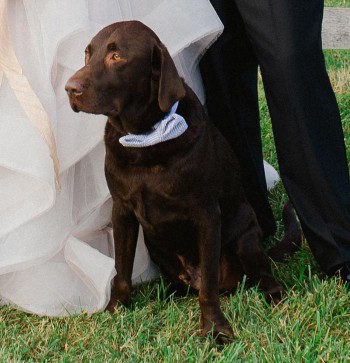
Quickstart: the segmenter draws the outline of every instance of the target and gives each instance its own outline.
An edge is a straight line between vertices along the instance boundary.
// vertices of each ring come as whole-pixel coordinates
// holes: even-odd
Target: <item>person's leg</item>
[[[226,28],[224,32],[203,57],[200,66],[206,93],[206,103],[209,115],[211,120],[226,138],[235,152],[240,162],[243,181],[248,200],[252,204],[265,236],[275,233],[275,223],[272,211],[268,202],[266,184],[264,173],[259,120],[259,114],[257,90],[257,62],[250,43],[247,38],[242,20],[233,1],[217,0],[210,0]]]
[[[325,68],[321,42],[321,26],[323,11],[323,0],[235,0],[245,24],[247,31],[260,65],[274,132],[278,159],[283,182],[300,219],[304,233],[315,257],[324,271],[331,274],[337,266],[350,261],[350,187],[343,135],[339,113],[334,95]]]

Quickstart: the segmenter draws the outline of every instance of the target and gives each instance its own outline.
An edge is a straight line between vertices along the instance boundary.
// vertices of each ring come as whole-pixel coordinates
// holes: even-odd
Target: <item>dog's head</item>
[[[173,104],[186,95],[183,83],[167,50],[153,31],[139,21],[127,21],[115,23],[104,28],[95,36],[87,47],[85,53],[85,66],[79,70],[67,81],[66,88],[72,109],[77,112],[81,111],[96,114],[105,114],[125,132],[140,133],[145,132],[165,114],[170,111]]]

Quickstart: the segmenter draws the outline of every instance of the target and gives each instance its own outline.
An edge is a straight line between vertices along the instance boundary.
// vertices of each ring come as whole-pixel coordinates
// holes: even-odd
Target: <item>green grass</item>
[[[325,0],[325,6],[332,7],[350,7],[350,0]]]
[[[348,302],[350,294],[334,279],[322,280],[307,267],[300,272],[295,262],[294,272],[288,275],[288,294],[284,302],[275,308],[266,304],[257,289],[246,290],[243,285],[235,295],[221,299],[223,309],[234,330],[236,338],[232,344],[224,347],[216,345],[211,338],[202,338],[197,335],[199,310],[197,299],[192,296],[181,298],[165,297],[162,283],[153,283],[138,289],[133,298],[133,306],[129,309],[121,308],[112,316],[108,313],[100,313],[90,316],[86,314],[64,318],[40,318],[23,313],[7,307],[1,309],[0,328],[1,339],[0,362],[32,361],[65,362],[209,362],[336,362],[347,361],[348,356],[350,307]]]
[[[0,362],[200,362],[349,362],[350,342],[350,294],[339,282],[337,278],[327,278],[322,274],[305,242],[302,248],[288,263],[274,265],[275,274],[286,287],[287,294],[282,304],[276,307],[268,306],[256,288],[246,289],[243,284],[234,295],[221,298],[222,309],[233,327],[236,338],[232,344],[224,347],[216,345],[211,338],[198,337],[199,319],[199,308],[197,298],[193,296],[178,298],[173,296],[167,297],[162,281],[157,281],[138,287],[133,294],[132,305],[129,309],[121,307],[113,316],[104,312],[91,315],[85,313],[65,318],[49,318],[26,314],[8,306],[0,308]],[[337,92],[337,97],[342,117],[347,148],[350,152],[350,51],[325,51],[326,64]],[[272,132],[265,99],[261,91],[261,111],[265,158],[277,167]],[[286,197],[283,186],[279,185],[271,194],[270,200],[278,221],[277,239],[282,235],[283,229],[280,220],[281,207]],[[350,6],[349,1],[338,0],[336,4]],[[341,87],[336,85],[338,75],[342,75]],[[336,1],[328,1],[328,6]]]

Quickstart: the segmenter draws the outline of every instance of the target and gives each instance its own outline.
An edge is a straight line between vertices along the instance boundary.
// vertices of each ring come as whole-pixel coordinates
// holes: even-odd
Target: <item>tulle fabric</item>
[[[222,31],[221,23],[207,0],[90,0],[9,0],[7,14],[11,44],[22,69],[21,76],[26,78],[49,118],[52,130],[55,136],[60,167],[59,181],[61,190],[57,192],[53,163],[48,145],[33,124],[18,98],[8,77],[2,71],[6,65],[0,62],[0,295],[1,303],[10,303],[27,312],[48,315],[65,315],[85,310],[93,312],[104,308],[109,301],[111,281],[115,274],[113,255],[113,235],[109,225],[111,217],[111,200],[104,176],[104,153],[103,136],[105,117],[72,112],[64,88],[65,81],[83,64],[84,49],[93,35],[105,26],[116,21],[131,19],[141,20],[155,30],[174,58],[180,73],[197,92],[203,102],[204,97],[197,65],[200,56]],[[142,230],[140,229],[133,274],[133,284],[156,276],[157,271],[151,262],[143,241]]]
[[[104,154],[103,136],[105,117],[72,112],[64,90],[65,81],[83,64],[84,49],[93,35],[105,26],[116,21],[131,19],[141,20],[154,29],[169,50],[180,73],[204,102],[204,93],[197,65],[201,55],[220,34],[222,26],[208,0],[7,0],[7,15],[11,43],[22,70],[18,77],[26,77],[31,88],[40,101],[42,108],[35,111],[47,113],[56,142],[58,158],[60,162],[59,193],[55,181],[55,172],[51,148],[34,125],[17,96],[4,70],[7,65],[3,62],[0,54],[0,302],[12,304],[25,311],[43,315],[61,316],[86,310],[92,312],[105,308],[109,300],[112,279],[116,273],[114,268],[113,235],[109,225],[111,217],[111,200],[104,176]],[[134,284],[154,277],[158,272],[151,262],[140,229],[132,279]],[[0,52],[4,54],[2,33],[0,39]]]

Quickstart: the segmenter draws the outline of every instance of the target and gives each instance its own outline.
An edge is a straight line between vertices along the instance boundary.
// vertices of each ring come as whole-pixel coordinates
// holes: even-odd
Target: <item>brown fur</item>
[[[279,300],[282,288],[272,275],[269,261],[262,248],[262,234],[254,213],[243,192],[237,160],[224,138],[208,121],[205,111],[194,93],[179,76],[167,50],[154,33],[140,22],[132,21],[112,24],[101,31],[93,38],[87,49],[86,65],[71,77],[66,87],[73,110],[108,115],[105,136],[106,151],[105,170],[107,182],[114,202],[112,219],[115,242],[116,275],[109,307],[112,311],[118,302],[128,303],[131,286],[131,277],[139,223],[143,228],[146,244],[152,258],[168,281],[178,289],[188,285],[198,291],[201,310],[201,327],[204,335],[211,331],[224,343],[232,334],[232,329],[220,310],[219,291],[224,290],[232,292],[246,273],[251,283],[258,283],[265,294],[275,300]],[[188,130],[178,138],[145,148],[123,147],[118,139],[129,132],[135,134],[146,132],[168,112],[176,100],[180,100],[177,113],[183,116],[188,124]]]

